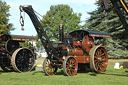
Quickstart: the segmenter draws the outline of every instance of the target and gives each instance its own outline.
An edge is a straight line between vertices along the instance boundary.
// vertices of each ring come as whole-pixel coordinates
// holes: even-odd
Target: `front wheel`
[[[57,67],[53,67],[52,65],[52,61],[51,63],[50,59],[46,58],[45,59],[43,63],[43,71],[44,71],[46,75],[51,76],[56,74],[54,73],[56,73],[58,68]]]
[[[72,76],[76,75],[78,68],[78,64],[76,58],[72,56],[67,56],[69,57],[66,57],[63,63],[63,69],[64,73],[68,76]]]

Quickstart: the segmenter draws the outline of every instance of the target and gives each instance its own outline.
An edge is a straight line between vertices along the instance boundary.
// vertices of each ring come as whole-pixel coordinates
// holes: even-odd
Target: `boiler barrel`
[[[75,56],[73,55],[79,56],[84,54],[83,50],[79,48],[76,48],[72,49],[67,49],[69,57],[70,55]]]

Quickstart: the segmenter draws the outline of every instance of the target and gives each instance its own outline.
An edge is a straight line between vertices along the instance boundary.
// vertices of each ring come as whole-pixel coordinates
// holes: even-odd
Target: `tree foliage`
[[[6,4],[8,3],[4,2],[3,2],[0,0],[0,35],[4,34],[8,34],[11,29],[12,31],[13,24],[9,23],[9,19],[8,19],[10,15],[9,10],[10,6]]]
[[[29,41],[30,42],[26,41],[24,42],[20,42],[20,46],[23,47],[29,48],[33,48],[33,43]]]
[[[100,10],[102,9],[98,6],[97,9],[91,12],[88,12],[89,16],[90,14],[90,19],[89,17],[85,24],[85,26],[88,30],[102,32],[107,32],[111,34],[111,38],[110,38],[106,40],[107,44],[106,46],[107,46],[108,53],[110,58],[121,58],[128,57],[128,32],[124,29],[120,20],[118,16],[114,10],[113,6],[112,5],[111,3],[107,12],[107,16],[105,16],[103,15],[103,11]],[[96,3],[96,5],[100,5],[97,3]]]
[[[45,16],[44,14],[42,21],[41,20],[42,25],[46,31],[48,36],[49,36],[50,40],[58,40],[58,36],[59,32],[58,33],[59,24],[64,24],[64,30],[70,32],[77,29],[79,29],[82,27],[80,26],[81,20],[80,22],[81,13],[74,13],[72,8],[69,7],[71,6],[65,5],[53,5],[52,7],[51,5],[49,12],[48,10]]]

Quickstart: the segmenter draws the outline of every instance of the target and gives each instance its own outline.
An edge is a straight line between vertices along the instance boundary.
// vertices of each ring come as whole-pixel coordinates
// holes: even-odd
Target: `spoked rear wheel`
[[[107,52],[104,47],[100,46],[96,46],[92,48],[90,52],[90,57],[91,61],[90,64],[90,68],[93,70],[91,71],[98,72],[104,72],[106,70],[108,62],[108,57]]]
[[[35,57],[33,53],[30,49],[26,48],[19,48],[15,51],[14,52],[12,55],[11,62],[12,66],[14,69],[15,70],[19,72],[26,72],[31,71],[34,65],[35,61]]]
[[[51,76],[56,74],[54,73],[56,73],[58,68],[54,66],[52,66],[52,61],[51,63],[50,59],[46,58],[45,59],[43,63],[43,71],[44,71],[46,75]]]
[[[77,74],[78,66],[78,64],[76,58],[72,56],[67,56],[69,57],[66,57],[63,63],[63,69],[64,73],[68,76],[73,76]]]

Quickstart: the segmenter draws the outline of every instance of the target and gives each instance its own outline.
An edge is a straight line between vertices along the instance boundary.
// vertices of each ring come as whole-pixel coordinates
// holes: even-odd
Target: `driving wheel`
[[[108,62],[108,57],[107,52],[104,47],[99,45],[100,46],[95,46],[91,49],[89,55],[90,53],[90,61],[91,59],[90,64],[90,68],[93,70],[91,71],[98,72],[104,72],[106,70]]]

